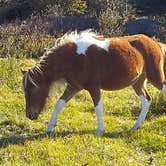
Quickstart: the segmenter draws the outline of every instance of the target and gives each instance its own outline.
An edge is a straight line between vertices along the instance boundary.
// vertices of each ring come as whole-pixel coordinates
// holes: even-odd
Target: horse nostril
[[[35,112],[33,115],[33,118],[36,119],[37,119],[38,115],[39,114]]]
[[[38,117],[38,112],[36,111],[37,112],[30,110],[32,111],[29,110],[27,111],[26,112],[26,117],[30,119],[31,120],[37,119]]]
[[[34,114],[28,114],[25,116],[31,120],[37,119],[37,117],[36,113]]]
[[[31,120],[33,120],[33,116],[30,114],[29,113],[27,117]]]

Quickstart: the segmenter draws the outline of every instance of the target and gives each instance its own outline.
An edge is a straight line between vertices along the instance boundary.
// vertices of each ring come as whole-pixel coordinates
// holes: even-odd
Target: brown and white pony
[[[62,78],[66,80],[67,86],[63,94],[57,102],[46,132],[50,133],[53,131],[56,124],[58,115],[70,99],[77,93],[83,89],[87,90],[90,94],[92,98],[97,116],[98,126],[96,133],[98,135],[104,133],[103,111],[103,107],[100,89],[109,90],[117,90],[122,89],[131,85],[141,100],[142,104],[142,109],[138,118],[131,130],[135,130],[142,125],[151,104],[151,99],[146,90],[146,78],[157,88],[166,94],[166,88],[165,77],[163,68],[164,62],[164,57],[159,44],[154,41],[150,38],[144,35],[137,35],[113,38],[105,38],[97,35],[91,31],[84,31],[79,33],[73,32],[64,36],[58,40],[58,46],[52,48],[46,51],[39,63],[29,70],[24,72],[23,81],[26,103],[26,116],[31,119],[36,119],[44,106],[50,87],[53,82]]]

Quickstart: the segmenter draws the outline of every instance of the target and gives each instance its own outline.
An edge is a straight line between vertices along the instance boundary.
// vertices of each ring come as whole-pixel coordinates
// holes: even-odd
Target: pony
[[[166,94],[166,86],[164,70],[164,55],[159,44],[150,38],[142,34],[129,36],[110,38],[105,38],[90,30],[78,32],[76,31],[66,34],[57,40],[55,46],[47,50],[37,64],[27,71],[23,71],[23,80],[22,80],[26,103],[26,115],[30,120],[37,119],[44,106],[52,83],[62,78],[68,83],[65,90],[61,97],[57,101],[46,131],[49,135],[52,133],[57,122],[58,115],[68,102],[75,94],[84,89],[88,91],[93,101],[97,118],[97,127],[96,134],[99,135],[103,134],[105,130],[104,126],[103,113],[104,109],[101,96],[101,89],[108,90],[117,90],[132,86],[135,92],[140,98],[142,105],[142,109],[137,120],[131,129],[133,131],[142,126],[152,101],[146,89],[146,84],[147,80],[154,86]]]

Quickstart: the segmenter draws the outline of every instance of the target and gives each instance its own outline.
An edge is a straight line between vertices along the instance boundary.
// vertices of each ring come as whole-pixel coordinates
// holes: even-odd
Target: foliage
[[[13,20],[18,18],[21,19],[25,19],[32,15],[33,14],[43,14],[42,12],[51,7],[52,8],[56,11],[60,9],[63,10],[63,15],[72,15],[85,14],[87,8],[87,4],[86,0],[71,0],[67,1],[57,0],[50,0],[46,1],[42,0],[37,1],[35,0],[15,0],[9,1],[3,2],[0,5],[0,19],[2,19]],[[59,6],[59,9],[53,7]]]
[[[9,57],[13,56],[19,58],[27,56],[28,57],[40,57],[44,52],[47,47],[52,46],[54,45],[55,39],[52,37],[48,35],[44,35],[37,33],[34,34],[28,31],[31,30],[28,28],[27,30],[22,24],[22,26],[15,24],[7,24],[7,26],[5,25],[0,26],[0,57]]]
[[[161,24],[162,29],[161,27],[159,32],[158,33],[158,37],[159,35],[162,42],[166,42],[166,14],[162,15],[163,16],[159,15],[154,16],[154,18],[153,19],[157,21],[159,24],[160,26]]]
[[[124,26],[127,20],[134,16],[134,10],[128,3],[123,1],[124,0],[111,0],[106,2],[108,3],[106,4],[107,8],[102,9],[100,15],[98,18],[98,20],[100,28],[100,32],[102,32],[102,34],[113,36],[123,35],[121,34],[123,34],[125,30],[124,31]]]
[[[66,14],[69,15],[74,15],[85,14],[87,7],[86,0],[70,0],[68,1],[61,1],[61,6],[65,9],[63,9]]]
[[[165,27],[162,31],[158,32],[162,35],[160,36],[163,36],[163,42],[165,42],[166,44],[166,14],[161,17],[160,15],[159,20],[163,25],[163,27]]]
[[[38,1],[34,0],[7,0],[6,2],[2,2],[0,5],[0,13],[1,19],[3,19],[12,20],[17,18],[22,19],[24,19],[31,15],[31,14],[35,12],[35,13],[38,12],[48,5],[49,1],[39,0]]]

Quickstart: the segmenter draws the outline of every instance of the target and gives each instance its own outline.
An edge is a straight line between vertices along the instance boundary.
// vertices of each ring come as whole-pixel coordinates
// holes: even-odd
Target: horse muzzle
[[[33,112],[31,113],[27,113],[26,116],[28,118],[31,120],[36,120],[38,117],[38,113],[37,112]]]

